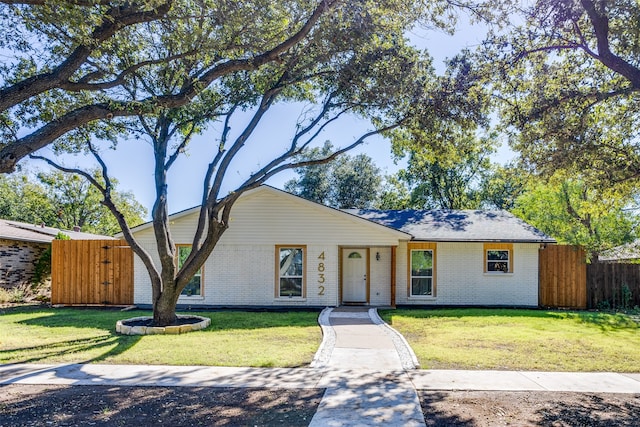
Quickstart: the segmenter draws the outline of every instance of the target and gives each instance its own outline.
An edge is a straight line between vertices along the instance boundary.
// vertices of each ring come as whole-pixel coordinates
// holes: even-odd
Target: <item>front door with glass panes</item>
[[[342,250],[342,303],[367,303],[367,282],[368,250],[365,248],[360,249],[346,248]]]

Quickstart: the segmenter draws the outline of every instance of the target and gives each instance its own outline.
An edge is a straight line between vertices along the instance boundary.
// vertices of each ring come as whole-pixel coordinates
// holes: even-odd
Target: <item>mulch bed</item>
[[[145,317],[147,318],[131,319],[126,319],[121,321],[124,325],[133,327],[136,326],[146,326],[148,327],[155,326],[154,323],[153,317]],[[189,316],[178,316],[175,322],[170,326],[179,326],[193,324],[203,321],[203,318],[199,317]]]

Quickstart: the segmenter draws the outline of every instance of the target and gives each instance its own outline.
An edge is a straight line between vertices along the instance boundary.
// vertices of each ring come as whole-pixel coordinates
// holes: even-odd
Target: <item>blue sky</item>
[[[252,138],[232,166],[226,179],[225,190],[230,190],[251,172],[272,158],[276,146],[285,148],[294,129],[295,120],[300,113],[300,105],[283,104],[272,107]],[[174,212],[198,205],[201,199],[202,183],[207,164],[215,153],[218,124],[213,124],[210,129],[192,141],[187,152],[174,165],[169,175],[169,211]],[[150,144],[141,140],[125,140],[120,142],[116,151],[104,150],[104,157],[109,168],[110,175],[118,179],[120,191],[131,191],[137,200],[150,210],[155,198],[153,179],[153,156]],[[440,73],[444,69],[443,62],[445,58],[453,56],[462,48],[478,46],[484,35],[484,29],[464,22],[459,27],[455,36],[450,36],[438,30],[417,29],[410,34],[411,40],[418,46],[427,49],[434,58],[434,64]],[[351,152],[351,154],[365,153],[372,157],[385,174],[393,174],[402,164],[393,163],[389,142],[377,137]],[[344,146],[355,140],[368,127],[366,122],[346,119],[322,134],[318,141],[330,140],[334,146]],[[79,156],[65,156],[64,163],[68,166],[90,167],[92,159]],[[281,188],[285,182],[295,176],[293,172],[286,172],[271,179],[268,184]],[[504,162],[512,158],[512,153],[504,146],[495,156],[495,161]],[[232,129],[240,130],[248,115],[244,115],[231,123]],[[43,162],[29,162],[28,169],[45,169]],[[49,150],[43,150],[42,154],[52,156]]]

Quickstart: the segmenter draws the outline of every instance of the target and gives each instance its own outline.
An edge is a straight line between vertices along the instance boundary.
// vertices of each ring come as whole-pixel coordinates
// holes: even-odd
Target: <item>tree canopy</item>
[[[376,203],[382,180],[381,171],[367,154],[352,155],[344,154],[332,162],[315,165],[296,169],[297,177],[285,183],[284,190],[313,201],[340,209],[353,208],[371,208]],[[326,143],[321,149],[317,147],[309,150],[300,156],[301,160],[311,160],[327,157],[335,150],[330,143]]]
[[[581,179],[569,178],[558,172],[549,182],[533,181],[529,184],[529,189],[516,199],[513,213],[562,243],[583,246],[596,260],[598,254],[604,250],[633,241],[638,234],[640,219],[633,209],[635,202],[633,188],[625,187],[603,190],[598,187],[591,187]]]
[[[85,232],[112,236],[121,231],[118,223],[106,207],[101,204],[102,196],[89,182],[77,176],[69,176],[60,172],[40,172],[35,175],[24,173],[7,176],[0,175],[0,218],[36,224],[45,224],[52,227],[71,230],[76,226]],[[132,226],[143,222],[147,214],[147,210],[137,202],[131,193],[117,191],[117,183],[115,181],[114,198],[119,209]],[[99,171],[93,171],[94,176],[99,177]]]
[[[78,48],[85,54],[70,74],[34,94],[15,101],[4,110],[7,141],[0,150],[0,171],[10,170],[19,159],[55,140],[58,149],[87,151],[95,158],[101,173],[99,178],[87,171],[66,167],[51,159],[45,159],[63,171],[77,173],[93,183],[122,228],[125,237],[147,269],[153,287],[154,320],[162,326],[175,321],[175,306],[182,290],[202,266],[229,225],[229,214],[238,197],[282,171],[329,162],[376,135],[392,138],[395,143],[424,145],[437,150],[440,135],[471,128],[484,121],[486,99],[468,62],[453,60],[444,76],[436,76],[429,55],[412,47],[403,35],[420,21],[439,26],[447,25],[452,8],[466,3],[432,2],[407,2],[396,0],[246,2],[202,0],[150,1],[138,3],[102,1],[95,3],[69,0],[68,12],[49,1],[25,2],[5,1],[4,13],[19,21],[22,40],[36,35],[44,40],[47,62],[33,58],[24,76],[12,65],[5,71],[5,92],[33,77],[48,73],[45,64],[65,64]],[[113,183],[100,151],[131,135],[152,143],[156,197],[152,212],[157,258],[140,245],[113,197]],[[202,207],[189,255],[178,264],[168,219],[168,173],[178,157],[188,150],[192,135],[206,131],[212,144],[212,155],[202,183]],[[309,148],[318,147],[320,134],[346,117],[359,117],[371,123],[367,130],[352,135],[348,141],[335,141],[337,148],[320,159],[300,160],[299,156]],[[285,102],[306,106],[290,133],[284,132],[268,142],[255,140],[255,131],[274,105]],[[249,170],[232,192],[222,190],[237,154],[258,144],[267,144],[272,157],[263,159],[257,169]],[[151,18],[126,25],[111,14],[136,11]],[[112,35],[104,40],[94,37],[100,28],[118,22]],[[33,49],[24,45],[16,64],[33,54]],[[208,124],[216,120],[222,125],[216,135]],[[66,31],[81,18],[80,28]]]
[[[495,151],[495,143],[488,138],[477,139],[473,132],[466,131],[454,136],[456,140],[450,143],[453,148],[447,153],[440,153],[436,156],[431,151],[413,147],[409,150],[407,167],[398,173],[399,182],[404,182],[409,190],[410,197],[409,204],[412,208],[423,209],[479,209],[483,200],[482,190],[483,184],[491,169],[490,155]]]
[[[638,133],[640,122],[640,38],[636,37],[640,29],[640,5],[637,1],[619,0],[608,1],[586,0],[538,0],[523,13],[524,23],[504,34],[493,38],[481,53],[501,101],[504,129],[511,132],[512,144],[532,170],[550,175],[559,169],[581,172],[583,178],[602,185],[640,177],[640,155]]]
[[[281,61],[281,56],[310,34],[320,19],[339,3],[335,0],[270,2],[259,0],[239,4],[235,1],[141,0],[130,2],[103,0],[22,1],[6,0],[0,2],[0,17],[3,21],[0,47],[14,54],[0,69],[0,119],[3,142],[0,146],[0,172],[12,171],[19,159],[53,142],[79,145],[94,136],[115,140],[122,128],[111,120],[120,117],[134,117],[188,104],[206,89],[232,73],[255,70],[264,65]],[[190,72],[172,86],[172,92],[157,96],[151,90],[130,91],[135,74],[160,72],[164,69],[169,73]],[[265,16],[255,20],[256,10]],[[181,68],[186,63],[193,65],[189,69]]]

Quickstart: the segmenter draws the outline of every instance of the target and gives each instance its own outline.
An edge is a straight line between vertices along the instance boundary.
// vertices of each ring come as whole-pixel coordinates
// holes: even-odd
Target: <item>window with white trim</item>
[[[492,274],[497,273],[513,273],[514,269],[513,259],[514,257],[514,247],[513,243],[484,243],[484,272]]]
[[[276,246],[276,270],[276,282],[277,287],[276,296],[280,298],[301,298],[305,296],[306,247],[302,246]]]
[[[410,296],[433,296],[433,275],[434,271],[433,266],[433,250],[429,249],[412,249],[410,257]]]
[[[486,260],[487,264],[486,269],[487,272],[499,272],[506,273],[510,272],[510,250],[502,250],[494,249],[492,250],[487,250],[486,255]]]
[[[201,296],[202,276],[202,268],[200,268],[181,292],[181,296]],[[177,245],[178,259],[178,269],[182,268],[191,251],[192,247],[191,245]]]

